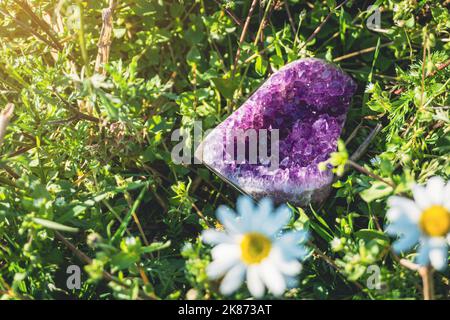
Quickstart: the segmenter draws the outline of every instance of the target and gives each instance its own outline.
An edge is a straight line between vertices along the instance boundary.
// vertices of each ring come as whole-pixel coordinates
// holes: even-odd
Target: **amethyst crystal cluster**
[[[352,79],[336,67],[320,59],[309,58],[295,61],[287,65],[274,74],[236,111],[210,133],[196,150],[196,157],[202,159],[203,163],[244,192],[256,198],[268,196],[278,202],[288,201],[297,205],[306,205],[312,201],[317,202],[322,201],[328,194],[333,174],[329,171],[321,172],[318,168],[319,163],[328,159],[331,152],[336,150],[337,142],[343,126],[352,96],[356,89],[356,85]],[[236,135],[229,135],[235,129],[250,130],[268,129],[268,137],[274,139],[270,132],[278,128],[279,141],[270,141],[267,145],[278,146],[278,166],[274,168],[258,156],[258,163],[251,163],[247,159],[239,162],[226,160],[225,151],[230,144],[236,144]],[[249,148],[249,137],[244,137]]]

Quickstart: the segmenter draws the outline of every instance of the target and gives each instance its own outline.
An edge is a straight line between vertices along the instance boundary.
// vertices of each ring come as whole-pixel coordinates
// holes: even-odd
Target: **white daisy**
[[[419,242],[420,245],[417,257],[417,263],[421,265],[427,265],[430,263],[436,269],[440,270],[445,269],[448,265],[448,250],[450,242],[450,183],[445,184],[444,180],[439,177],[433,177],[428,180],[426,187],[416,185],[413,188],[414,201],[406,198],[395,196],[389,198],[388,203],[390,208],[386,214],[391,223],[386,229],[387,234],[403,236],[393,244],[393,249],[397,252],[401,252],[410,249]]]
[[[289,221],[291,217],[291,210],[286,206],[282,206],[274,211],[272,201],[267,198],[261,200],[256,207],[248,197],[240,197],[237,202],[237,208],[238,214],[226,206],[219,207],[217,211],[217,218],[225,228],[225,233],[210,229],[203,232],[203,241],[216,246],[211,250],[213,261],[207,268],[207,274],[210,279],[218,279],[223,277],[220,287],[221,294],[229,295],[238,289],[246,278],[249,292],[255,297],[263,297],[266,286],[273,295],[282,295],[288,286],[295,285],[296,276],[301,271],[301,265],[298,259],[304,259],[308,251],[302,244],[307,238],[307,231],[291,231],[282,233],[282,229]]]

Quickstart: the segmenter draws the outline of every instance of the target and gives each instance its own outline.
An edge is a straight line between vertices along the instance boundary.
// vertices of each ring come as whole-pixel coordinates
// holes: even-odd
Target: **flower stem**
[[[422,278],[423,288],[423,296],[424,300],[433,300],[435,299],[434,294],[433,270],[431,266],[427,266],[419,269],[419,273]]]
[[[396,185],[393,183],[384,179],[376,174],[373,173],[361,166],[355,162],[349,159],[348,158],[347,163],[354,168],[362,173],[367,175],[386,184],[390,186],[394,189],[396,188]]]

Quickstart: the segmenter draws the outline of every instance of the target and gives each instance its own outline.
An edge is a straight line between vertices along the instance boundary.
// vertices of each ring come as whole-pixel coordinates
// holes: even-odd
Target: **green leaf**
[[[165,241],[167,242],[155,242],[151,244],[148,246],[142,248],[142,253],[149,253],[167,248],[168,247],[172,244],[171,243],[170,241]]]
[[[36,223],[41,225],[47,228],[55,230],[71,232],[78,232],[79,229],[78,228],[70,227],[64,225],[56,222],[45,219],[39,218],[33,218],[32,220]]]
[[[217,89],[220,93],[221,95],[227,99],[233,99],[234,93],[238,86],[239,85],[237,81],[229,79],[217,78],[213,78],[212,81]]]
[[[360,193],[361,198],[368,203],[369,203],[377,199],[379,199],[387,196],[392,193],[393,189],[393,188],[380,181],[374,181],[371,187],[370,188],[365,190]]]
[[[266,73],[268,64],[266,60],[263,59],[261,55],[259,55],[256,60],[255,66],[255,70],[258,74],[262,76],[263,75]]]
[[[385,234],[382,232],[376,230],[366,229],[362,229],[360,230],[359,230],[354,233],[355,237],[363,240],[366,242],[368,242],[372,240],[376,240],[389,241],[389,237]]]
[[[191,66],[200,64],[202,58],[200,52],[196,46],[193,46],[188,53],[186,57],[187,63]]]

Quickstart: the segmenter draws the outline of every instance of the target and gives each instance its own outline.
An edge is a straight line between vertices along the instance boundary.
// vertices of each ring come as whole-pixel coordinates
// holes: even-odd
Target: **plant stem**
[[[80,21],[79,28],[79,33],[78,31],[80,47],[83,61],[85,67],[85,71],[87,75],[90,75],[89,68],[89,63],[87,51],[86,46],[84,28],[84,19],[83,14],[84,16],[84,10],[82,2],[79,0],[77,2],[80,11],[79,12],[79,23]]]
[[[419,273],[422,279],[423,287],[423,296],[424,300],[435,300],[434,291],[433,270],[431,266],[427,265],[429,266],[419,268]]]
[[[351,58],[355,56],[371,52],[376,50],[377,46],[373,46],[373,47],[366,48],[358,51],[346,54],[337,58],[333,59],[333,62],[337,62]],[[379,46],[379,48],[381,48],[392,45],[394,44],[393,40],[392,42],[385,43]]]
[[[367,175],[371,177],[388,185],[394,189],[396,188],[396,185],[391,182],[386,180],[378,175],[371,172],[366,169],[353,161],[349,159],[348,158],[347,162],[350,166],[354,167],[354,168],[362,173]]]
[[[347,3],[350,0],[344,0],[344,1],[333,9],[332,7],[329,13],[325,18],[317,27],[313,32],[302,45],[299,49],[299,51],[302,49],[317,36],[317,35],[335,12]]]
[[[240,40],[239,38],[239,43],[235,57],[232,73],[234,78],[236,70],[237,65],[240,57],[241,49],[243,43],[245,39],[250,21],[254,11],[258,2],[258,0],[253,0],[252,4],[251,5],[241,33]]]

